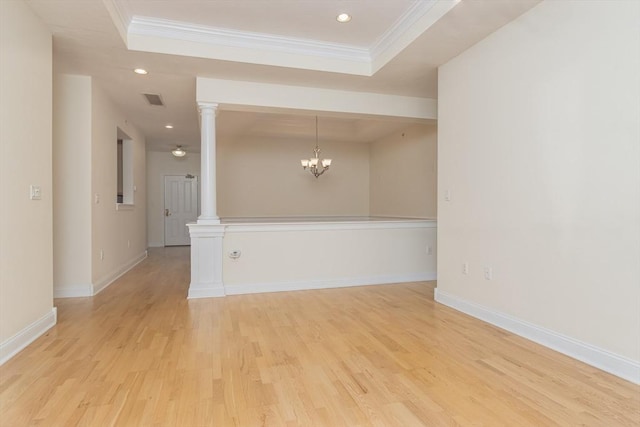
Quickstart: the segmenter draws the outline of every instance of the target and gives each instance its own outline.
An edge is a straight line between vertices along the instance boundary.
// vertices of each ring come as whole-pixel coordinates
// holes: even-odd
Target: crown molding
[[[102,0],[128,49],[135,50],[222,60],[368,76],[374,74],[395,57],[446,13],[458,4],[461,0],[416,0],[393,25],[368,48],[336,43],[227,29],[157,18],[131,15],[124,0]]]
[[[102,0],[102,1],[110,16],[120,36],[126,45],[128,44],[128,29],[132,17],[123,1],[113,0]]]
[[[275,35],[224,29],[169,20],[137,16],[133,16],[129,25],[128,34],[165,38],[237,48],[252,49],[326,57],[359,62],[370,62],[369,50],[352,46],[297,38],[285,37]]]
[[[457,5],[462,0],[421,0],[413,4],[380,38],[369,48],[370,56],[372,59],[372,75],[390,61],[409,45],[425,32],[443,16]]]
[[[419,21],[439,0],[425,0],[416,2],[409,8],[405,12],[379,39],[370,46],[369,50],[372,57],[378,56],[382,52],[388,49],[404,35],[406,31]]]

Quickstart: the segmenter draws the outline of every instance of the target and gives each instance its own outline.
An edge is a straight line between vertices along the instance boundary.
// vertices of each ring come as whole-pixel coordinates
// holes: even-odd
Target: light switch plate
[[[36,185],[30,185],[30,199],[33,200],[41,200],[41,187]]]

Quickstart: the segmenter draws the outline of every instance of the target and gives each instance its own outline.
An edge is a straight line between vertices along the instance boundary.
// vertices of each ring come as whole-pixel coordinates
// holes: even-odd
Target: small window
[[[117,157],[116,161],[117,177],[116,200],[116,204],[130,205],[134,205],[133,176],[133,146],[132,141],[122,130],[118,128],[117,136]]]

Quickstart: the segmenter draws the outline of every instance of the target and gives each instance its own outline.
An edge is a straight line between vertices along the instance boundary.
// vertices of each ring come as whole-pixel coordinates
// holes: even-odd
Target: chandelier
[[[332,159],[319,159],[320,150],[318,144],[318,118],[316,115],[315,122],[315,137],[316,145],[314,151],[314,157],[307,159],[302,159],[301,162],[302,167],[306,170],[308,168],[311,173],[317,178],[325,172],[331,166]]]

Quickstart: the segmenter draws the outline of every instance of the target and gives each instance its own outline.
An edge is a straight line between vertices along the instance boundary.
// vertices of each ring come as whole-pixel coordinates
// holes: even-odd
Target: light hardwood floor
[[[236,296],[221,299],[185,300],[189,279],[188,248],[151,249],[149,258],[96,297],[56,300],[59,324],[0,369],[0,426],[332,426],[559,426],[640,426],[640,391],[639,387],[433,302],[433,283],[426,282],[381,286]]]

